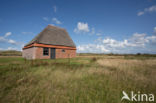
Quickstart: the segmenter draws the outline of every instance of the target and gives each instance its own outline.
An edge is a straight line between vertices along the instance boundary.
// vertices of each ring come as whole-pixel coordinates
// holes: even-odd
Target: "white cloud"
[[[0,48],[0,50],[4,51],[7,50],[15,50],[19,51],[19,49],[15,47],[8,47],[6,48]]]
[[[13,47],[8,47],[7,50],[19,50],[17,48]]]
[[[91,34],[95,34],[95,28],[92,28],[91,30]]]
[[[8,39],[7,42],[11,44],[15,44],[16,46],[17,42],[11,39]]]
[[[22,34],[35,34],[32,32],[22,32]]]
[[[140,13],[139,11],[137,15],[140,16],[144,14],[144,12],[140,11]]]
[[[4,37],[7,37],[11,35],[12,33],[11,32],[7,32]]]
[[[9,36],[13,33],[10,32],[7,32],[7,34],[6,32],[4,36],[0,36],[0,43],[8,43],[6,45],[4,44],[2,44],[6,46],[4,47],[6,48],[0,48],[0,50],[20,50],[21,51],[24,45],[24,43],[22,42],[18,42],[12,39],[9,39],[8,36]],[[9,43],[9,45],[12,44],[11,47],[9,47],[11,46],[7,47]]]
[[[141,47],[145,46],[146,45],[144,44],[149,42],[147,38],[145,33],[140,34],[138,33],[134,33],[130,39],[129,40],[130,43],[134,45],[132,46],[143,46]]]
[[[11,32],[7,32],[4,36],[0,36],[0,42],[2,42],[3,44],[3,42],[12,44],[17,45],[17,42],[16,41],[11,39],[8,39],[6,38],[12,34]]]
[[[156,5],[154,5],[148,8],[146,8],[142,11],[138,12],[137,15],[140,16],[146,13],[155,12],[156,12]]]
[[[151,38],[151,37],[154,38],[151,36],[146,36],[146,34],[144,33],[138,34],[140,33],[134,33],[130,38],[126,39],[125,39],[122,41],[118,41],[114,39],[110,38],[103,39],[102,43],[106,45],[106,46],[119,48],[132,47],[144,47],[145,45],[146,44],[150,42]]]
[[[78,21],[76,28],[74,30],[75,33],[80,34],[84,34],[93,35],[93,34],[97,36],[101,36],[102,35],[101,31],[96,32],[96,31],[94,27],[90,28],[91,27],[87,24],[89,23],[79,22]]]
[[[52,21],[57,24],[61,24],[63,23],[56,18],[52,18]]]
[[[57,10],[57,7],[55,6],[53,6],[54,11],[56,14]]]
[[[54,16],[51,20],[53,23],[58,24],[62,24],[62,22],[56,18]],[[50,21],[48,17],[43,17],[43,20],[47,22]]]
[[[44,22],[45,21],[49,21],[49,18],[47,17],[43,17]]]
[[[91,53],[106,53],[110,52],[110,51],[106,49],[104,45],[103,45],[90,44],[86,45],[81,45],[77,47],[78,52],[82,52]]]
[[[130,46],[128,47],[133,46],[135,45],[130,44],[127,39],[126,39],[122,41],[118,41],[114,39],[110,38],[105,38],[107,39],[103,39],[102,42],[105,46],[112,48],[123,48],[127,46],[127,47]]]
[[[118,53],[127,53],[138,52],[142,52],[140,51],[145,52],[146,50],[146,52],[152,49],[153,49],[153,53],[154,51],[156,54],[156,46],[155,49],[154,48],[150,48],[149,50],[148,46],[151,45],[156,44],[156,35],[147,36],[147,34],[143,33],[133,33],[131,37],[120,41],[118,40],[116,40],[112,38],[106,38],[102,39],[101,37],[96,40],[95,41],[94,43],[90,44],[83,45],[79,45],[77,49],[79,53],[80,52],[99,53],[111,53],[109,52]]]
[[[78,34],[84,34],[93,35],[93,34],[97,36],[101,36],[102,34],[102,32],[100,31],[96,31],[94,27],[91,27],[87,24],[89,23],[82,22],[78,22],[76,27],[73,31]]]
[[[88,23],[79,22],[78,21],[77,26],[74,30],[75,33],[82,33],[80,32],[85,33],[90,31],[89,28]]]
[[[118,42],[116,40],[109,38],[107,38],[105,39],[101,42],[112,47],[116,46],[117,44],[118,46]]]
[[[3,44],[3,42],[12,44],[17,45],[17,42],[16,41],[11,39],[7,39],[3,37],[0,37],[0,42],[2,42]]]
[[[101,36],[103,34],[99,33],[96,33],[97,36]]]
[[[7,40],[5,38],[0,36],[0,42],[5,42]]]
[[[148,12],[155,12],[156,10],[156,5],[154,5],[148,8],[144,8],[146,9],[143,11]]]
[[[156,35],[151,35],[153,36],[148,36],[146,39],[153,44],[156,44]]]

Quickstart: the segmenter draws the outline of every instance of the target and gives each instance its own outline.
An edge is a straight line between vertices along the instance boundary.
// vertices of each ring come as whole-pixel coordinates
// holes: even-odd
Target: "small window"
[[[63,50],[62,48],[62,52],[65,52],[64,48]]]
[[[46,55],[44,56],[49,55],[49,48],[43,48],[43,55]]]

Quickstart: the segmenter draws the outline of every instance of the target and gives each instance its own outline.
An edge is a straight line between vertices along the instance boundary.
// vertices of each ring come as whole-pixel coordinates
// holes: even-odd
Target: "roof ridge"
[[[61,29],[65,30],[65,28],[60,28],[62,27],[55,26],[51,24],[48,24],[47,29],[49,27],[58,28],[56,29]]]

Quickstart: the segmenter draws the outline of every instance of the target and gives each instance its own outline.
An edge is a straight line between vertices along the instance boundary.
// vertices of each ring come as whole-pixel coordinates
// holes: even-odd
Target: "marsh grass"
[[[22,58],[0,58],[0,90],[0,103],[51,103],[111,103],[121,103],[122,92],[123,90],[128,92],[133,91],[137,92],[139,91],[143,93],[152,93],[156,94],[156,75],[155,77],[156,71],[156,58],[152,57],[147,57],[143,59],[138,59],[137,57],[129,58],[128,59],[123,56],[104,56],[84,57],[80,56],[82,57],[73,58],[69,60],[67,59],[45,60],[25,60]],[[128,101],[123,101],[126,103]]]

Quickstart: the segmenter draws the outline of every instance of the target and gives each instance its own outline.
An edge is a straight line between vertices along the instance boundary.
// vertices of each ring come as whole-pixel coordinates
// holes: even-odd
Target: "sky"
[[[57,26],[66,29],[74,42],[77,48],[77,53],[117,53],[121,54],[137,53],[147,53],[156,54],[156,0],[0,0],[0,50],[21,50],[24,45],[30,41],[39,33],[49,24]]]

